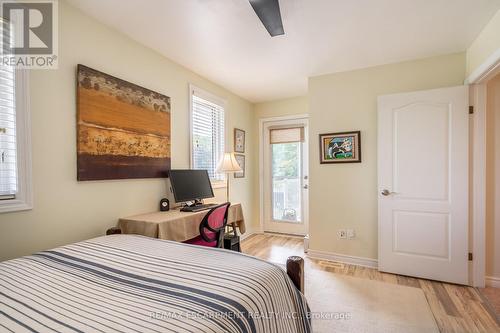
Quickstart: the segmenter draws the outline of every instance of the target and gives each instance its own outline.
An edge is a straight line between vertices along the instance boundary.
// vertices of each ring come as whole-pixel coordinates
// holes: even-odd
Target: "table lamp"
[[[216,170],[216,172],[220,173],[224,173],[226,174],[227,190],[227,201],[229,201],[229,174],[232,173],[237,172],[241,172],[242,170],[235,158],[234,154],[235,153],[231,152],[229,153],[225,153],[221,159]]]

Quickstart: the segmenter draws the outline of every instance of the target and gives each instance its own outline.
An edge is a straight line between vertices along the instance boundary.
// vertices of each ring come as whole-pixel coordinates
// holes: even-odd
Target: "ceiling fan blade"
[[[282,21],[279,4],[279,0],[249,0],[250,3],[255,12],[269,33],[272,37],[280,35],[284,35],[284,31]]]

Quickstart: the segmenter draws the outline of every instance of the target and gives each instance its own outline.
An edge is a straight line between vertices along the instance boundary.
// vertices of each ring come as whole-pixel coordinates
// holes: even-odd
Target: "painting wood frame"
[[[77,69],[77,181],[144,178],[163,178],[167,176],[171,163],[171,110],[170,97],[161,94],[80,64]]]
[[[320,160],[320,164],[345,163],[362,163],[361,152],[361,131],[350,131],[348,132],[341,132],[321,134],[319,136]],[[348,158],[335,158],[336,154],[344,154],[348,151],[338,146],[326,147],[326,140],[330,140],[329,146],[334,139],[343,139],[347,138],[352,146],[350,151],[352,151],[352,157]],[[337,148],[337,152],[332,152]]]
[[[241,129],[235,128],[234,129],[234,152],[239,153],[245,153],[245,131]]]
[[[245,155],[239,154],[235,154],[235,158],[242,170],[242,172],[235,172],[234,174],[234,178],[245,178],[245,167],[246,162],[245,159]]]

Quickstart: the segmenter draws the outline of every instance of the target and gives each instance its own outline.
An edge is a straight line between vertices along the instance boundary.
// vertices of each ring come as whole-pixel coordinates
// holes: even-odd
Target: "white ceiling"
[[[182,65],[251,101],[256,102],[307,94],[307,77],[462,51],[468,47],[484,26],[500,7],[500,0],[280,0],[285,35],[271,38],[257,17],[247,0],[68,0],[73,4],[92,16]]]

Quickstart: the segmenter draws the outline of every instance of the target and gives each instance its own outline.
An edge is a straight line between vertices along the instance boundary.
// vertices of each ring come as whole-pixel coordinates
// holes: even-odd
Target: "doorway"
[[[274,119],[262,120],[262,129],[261,152],[262,161],[261,165],[262,171],[261,187],[262,201],[261,210],[263,231],[305,236],[308,232],[308,146],[307,141],[308,133],[308,118],[295,118],[293,119]]]
[[[486,132],[486,174],[485,231],[486,235],[485,240],[485,289],[479,288],[479,291],[497,315],[500,321],[500,193],[500,104],[500,74],[497,74],[486,83]]]
[[[487,240],[494,234],[487,234],[492,231],[487,229],[487,202],[493,198],[488,195],[488,182],[492,179],[488,179],[487,174],[493,164],[491,162],[493,155],[487,151],[487,147],[491,147],[492,140],[487,138],[487,133],[492,133],[491,128],[495,123],[491,115],[486,114],[492,110],[488,100],[493,96],[487,87],[493,84],[495,78],[500,72],[500,53],[496,52],[481,65],[466,79],[465,83],[470,85],[470,98],[472,115],[471,134],[472,138],[471,165],[471,183],[472,187],[471,196],[471,233],[470,246],[473,257],[471,264],[471,285],[482,289],[485,285],[494,286],[499,281],[487,275],[487,262],[486,258],[487,246],[492,242]]]

